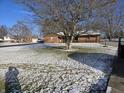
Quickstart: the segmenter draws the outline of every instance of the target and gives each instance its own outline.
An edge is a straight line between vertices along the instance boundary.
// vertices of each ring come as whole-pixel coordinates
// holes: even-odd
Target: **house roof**
[[[57,36],[59,35],[57,34],[47,34],[45,35],[44,36],[44,37],[49,36],[54,36],[52,37]]]
[[[77,34],[84,35],[99,35],[102,34],[98,32],[100,31],[96,31],[96,32],[92,30],[86,31],[82,30],[84,31],[80,31],[78,32],[77,30]],[[57,32],[57,35],[61,35],[64,36],[64,33],[63,32],[59,32],[58,34]]]

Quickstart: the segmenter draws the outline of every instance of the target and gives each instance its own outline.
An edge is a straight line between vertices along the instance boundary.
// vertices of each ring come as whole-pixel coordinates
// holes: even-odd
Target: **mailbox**
[[[118,48],[118,57],[120,58],[124,58],[124,37],[119,37]]]

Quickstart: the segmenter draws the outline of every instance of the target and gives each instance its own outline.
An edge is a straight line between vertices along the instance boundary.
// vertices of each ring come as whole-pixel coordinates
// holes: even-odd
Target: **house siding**
[[[85,35],[83,36],[79,36],[78,39],[74,39],[73,42],[76,43],[96,43],[100,42],[100,35]],[[65,41],[61,38],[60,37],[62,36],[56,35],[48,35],[44,36],[44,42],[49,43],[62,43]]]

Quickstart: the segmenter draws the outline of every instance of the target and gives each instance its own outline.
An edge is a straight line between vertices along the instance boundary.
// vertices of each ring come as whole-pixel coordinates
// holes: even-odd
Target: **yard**
[[[112,68],[111,67],[114,57],[116,53],[116,47],[102,47],[102,45],[98,44],[74,44],[73,46],[73,50],[71,51],[64,51],[63,46],[65,45],[61,44],[41,44],[36,44],[38,45],[20,46],[12,47],[0,48],[0,78],[0,91],[3,92],[5,87],[6,86],[4,82],[6,81],[5,78],[6,78],[5,74],[8,72],[8,68],[11,67],[15,67],[19,72],[18,79],[19,81],[17,85],[22,86],[14,89],[16,90],[20,89],[19,90],[23,91],[23,93],[90,93],[88,92],[94,93],[98,93],[105,90],[107,85],[107,81],[109,77]]]

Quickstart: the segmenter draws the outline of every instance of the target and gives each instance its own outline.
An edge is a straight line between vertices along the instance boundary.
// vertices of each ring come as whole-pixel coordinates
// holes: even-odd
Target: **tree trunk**
[[[108,38],[110,42],[112,39],[112,25],[110,20],[109,25]]]
[[[66,49],[68,50],[72,48],[71,45],[71,43],[66,43]]]
[[[73,38],[75,37],[72,36],[67,36],[66,39],[66,49],[68,50],[72,48],[71,42],[72,43],[73,42]]]
[[[110,32],[108,32],[106,36],[108,38],[105,38],[109,40],[107,41],[111,41],[112,37],[112,36]]]
[[[108,37],[109,43],[112,39],[112,36],[110,32]]]

